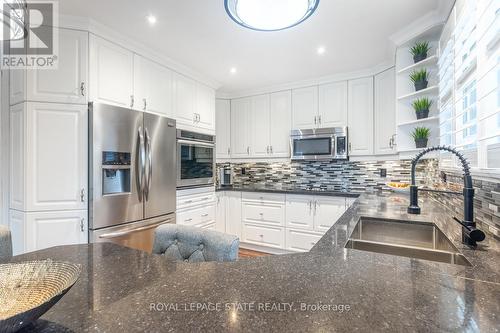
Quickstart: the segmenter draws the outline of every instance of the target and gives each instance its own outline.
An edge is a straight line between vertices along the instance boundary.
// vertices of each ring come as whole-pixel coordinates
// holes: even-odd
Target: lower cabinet
[[[286,229],[285,236],[286,250],[298,252],[306,252],[310,250],[321,238],[324,234],[295,229]]]
[[[243,227],[241,241],[247,243],[262,246],[274,248],[283,249],[285,246],[284,228],[260,224],[261,225],[243,222]]]
[[[78,244],[83,244],[88,242],[88,219],[86,210],[79,211],[43,212],[37,212],[29,213],[12,210],[10,212],[10,224],[13,240],[13,251],[15,255],[26,252],[29,252],[56,246]]]
[[[216,226],[216,202],[214,188],[201,188],[199,189],[195,189],[181,190],[177,191],[177,214],[176,223],[180,225],[185,225],[215,230]]]
[[[226,213],[227,209],[226,198],[225,192],[217,192],[216,195],[216,208],[215,229],[220,232],[226,232]]]

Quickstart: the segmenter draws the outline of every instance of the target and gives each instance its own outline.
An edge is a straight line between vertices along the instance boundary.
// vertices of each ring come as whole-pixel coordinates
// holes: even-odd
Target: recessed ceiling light
[[[152,25],[154,25],[157,21],[156,17],[152,15],[148,15],[147,18],[148,22]]]
[[[317,51],[318,55],[323,55],[326,51],[325,47],[321,46],[322,47],[318,47]]]
[[[237,69],[234,67],[233,66],[230,70],[231,75],[232,74],[236,74],[237,73]]]
[[[225,0],[225,9],[229,16],[237,23],[247,28],[262,31],[275,31],[289,28],[299,24],[311,16],[317,8],[320,0],[275,0],[271,1],[267,0]]]

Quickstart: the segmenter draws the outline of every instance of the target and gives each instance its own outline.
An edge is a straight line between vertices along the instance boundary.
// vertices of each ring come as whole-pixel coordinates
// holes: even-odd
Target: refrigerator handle
[[[145,198],[147,202],[149,199],[149,192],[151,188],[152,169],[152,158],[151,143],[151,139],[147,128],[145,128],[145,156],[147,160],[147,168],[145,173],[146,177],[146,185],[144,190],[145,194]]]
[[[137,135],[137,174],[138,194],[139,202],[142,202],[144,191],[144,187],[145,155],[144,138],[141,127],[139,127]]]

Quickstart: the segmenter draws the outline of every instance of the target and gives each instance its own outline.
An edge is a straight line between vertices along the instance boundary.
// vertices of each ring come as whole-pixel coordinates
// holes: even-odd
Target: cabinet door
[[[134,55],[134,94],[136,101],[134,109],[172,117],[172,73],[169,69],[138,55]]]
[[[395,154],[394,137],[396,131],[395,80],[395,70],[392,68],[375,76],[374,116],[374,144],[375,154]]]
[[[91,34],[90,39],[90,76],[91,100],[95,102],[101,102],[116,105],[123,107],[134,107],[135,103],[133,95],[133,52]]]
[[[87,134],[87,106],[81,105],[67,105],[51,103],[36,103],[28,102],[26,106],[27,117],[26,178],[27,211],[64,210],[78,210],[87,208],[86,196],[87,192],[87,147],[88,143]]]
[[[27,242],[26,247],[26,251],[34,251],[55,246],[78,244],[83,244],[88,242],[87,235],[87,211],[64,211],[60,212],[48,212],[26,213],[26,220],[27,224],[26,237]]]
[[[242,242],[269,247],[283,249],[285,246],[285,239],[284,228],[280,227],[250,224],[251,223],[243,223],[242,236],[241,238]]]
[[[230,101],[228,100],[216,99],[216,123],[215,121],[216,128],[216,159],[226,159],[230,158],[230,143],[231,139],[230,135],[231,131]]]
[[[291,251],[302,252],[307,252],[321,239],[322,235],[320,234],[302,230],[286,229],[286,249]]]
[[[342,127],[347,126],[348,91],[347,86],[347,80],[342,82],[336,82],[319,86],[319,114],[318,121],[320,127]]]
[[[250,157],[250,139],[251,137],[250,132],[251,110],[251,98],[243,98],[239,99],[231,100],[231,158],[246,158]]]
[[[51,70],[43,69],[27,70],[27,100],[31,101],[82,104],[87,104],[87,95],[88,47],[88,33],[80,31],[65,29],[59,29],[59,54],[57,62],[57,69]]]
[[[330,198],[318,196],[315,196],[315,200],[314,204],[315,208],[314,229],[318,232],[324,232],[329,230],[337,221],[344,213],[346,209],[345,204],[345,198]]]
[[[313,231],[314,209],[314,196],[290,195],[286,195],[286,228],[297,228],[309,230]]]
[[[241,192],[225,192],[226,199],[226,203],[227,207],[226,212],[227,212],[226,217],[226,233],[230,234],[235,235],[241,238],[242,221],[241,206]]]
[[[292,90],[292,129],[308,129],[315,128],[319,125],[317,124],[318,110],[318,89],[317,85],[312,87],[309,87],[297,89]]]
[[[256,158],[269,156],[270,152],[269,136],[270,130],[270,103],[269,95],[262,95],[258,96],[251,97],[251,121],[249,124],[251,127],[251,136],[252,140],[250,145],[251,151],[251,156]]]
[[[368,77],[349,81],[348,97],[349,150],[351,156],[368,155],[373,155],[373,77]]]
[[[291,91],[284,91],[271,94],[270,99],[270,151],[272,157],[290,157],[290,141],[291,119]]]
[[[174,73],[174,107],[175,117],[179,124],[184,124],[189,126],[193,126],[195,121],[196,99],[196,82],[189,78],[177,73]]]
[[[216,195],[216,230],[220,232],[226,232],[226,197],[224,192],[217,192]]]
[[[213,131],[215,131],[215,91],[211,88],[202,84],[197,83],[196,94],[196,100],[197,104],[195,113],[197,114],[196,126],[202,128]]]

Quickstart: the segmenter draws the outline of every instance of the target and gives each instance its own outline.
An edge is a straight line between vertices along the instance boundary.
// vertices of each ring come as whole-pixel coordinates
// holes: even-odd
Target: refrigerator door
[[[144,113],[144,131],[146,158],[144,195],[145,199],[145,218],[150,218],[172,213],[176,211],[176,124],[175,120],[146,113]]]
[[[89,103],[90,131],[89,135],[90,191],[89,213],[90,229],[94,230],[130,222],[142,220],[144,208],[141,187],[143,183],[145,158],[143,134],[143,113],[124,108],[101,104]]]

